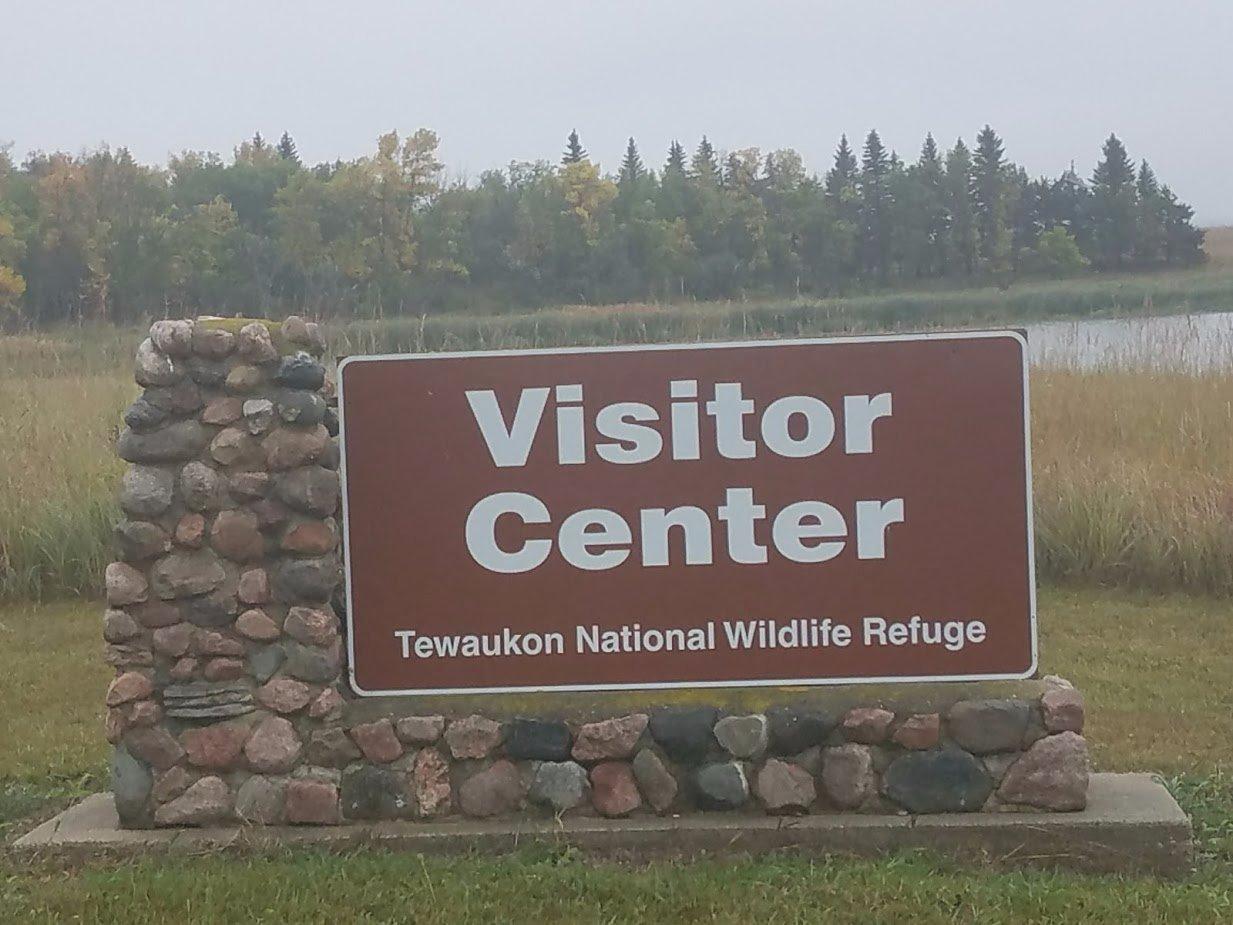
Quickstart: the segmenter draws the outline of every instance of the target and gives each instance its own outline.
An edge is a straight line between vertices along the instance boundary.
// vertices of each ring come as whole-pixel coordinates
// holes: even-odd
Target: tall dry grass
[[[1083,369],[1051,359],[1033,372],[1033,451],[1039,575],[1043,580],[1119,585],[1233,595],[1233,342],[1215,353],[1228,358],[1202,372],[1182,371],[1172,359],[1190,357],[1192,344],[1137,340],[1119,354],[1103,356],[1099,368]],[[112,333],[96,337],[0,339],[0,598],[36,598],[65,593],[95,593],[110,550],[110,527],[117,516],[113,489],[122,469],[112,450],[123,407],[134,396],[127,359],[136,336]],[[368,344],[352,339],[348,348],[388,349],[395,334],[376,333]],[[448,347],[478,346],[459,338]],[[628,338],[615,331],[602,343]]]

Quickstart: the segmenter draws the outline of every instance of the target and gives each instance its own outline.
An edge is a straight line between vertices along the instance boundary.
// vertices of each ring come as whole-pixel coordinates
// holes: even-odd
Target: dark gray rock
[[[288,471],[277,480],[276,495],[290,507],[298,511],[319,516],[329,516],[337,510],[340,491],[338,474],[320,466],[308,466]]]
[[[770,740],[771,750],[780,755],[795,755],[812,747],[823,744],[836,724],[836,719],[821,712],[779,706],[766,711],[770,727]]]
[[[308,646],[289,640],[285,645],[286,657],[285,668],[287,673],[300,680],[312,683],[323,683],[335,680],[341,667],[341,654],[337,645],[327,648]]]
[[[120,557],[127,562],[136,562],[153,558],[164,554],[171,549],[171,541],[167,533],[155,524],[142,521],[123,521],[116,525],[114,534]]]
[[[339,430],[339,419],[336,410],[332,408],[327,408],[323,417],[322,422],[330,436],[334,437],[338,436]]]
[[[325,368],[307,353],[301,352],[294,355],[283,357],[280,362],[274,378],[277,383],[292,389],[317,390],[324,384]]]
[[[288,389],[277,396],[277,408],[279,417],[288,424],[307,427],[319,424],[323,421],[326,410],[325,400],[314,392],[303,391]]]
[[[410,814],[412,806],[404,781],[405,777],[387,769],[365,765],[347,770],[343,773],[341,784],[341,799],[343,815],[348,818],[370,820],[398,818]]]
[[[672,759],[688,763],[698,763],[710,752],[719,748],[712,730],[720,715],[718,709],[707,707],[662,708],[651,715],[649,725],[652,736]]]
[[[153,777],[148,767],[137,759],[122,745],[113,750],[110,764],[112,785],[117,813],[123,826],[137,826],[150,823],[149,797],[153,783]]]
[[[980,810],[993,790],[993,782],[978,758],[953,746],[934,751],[909,752],[894,760],[886,770],[883,779],[883,792],[890,799],[914,813],[971,812]]]
[[[227,589],[223,589],[214,592],[180,601],[182,614],[185,620],[199,626],[209,628],[217,628],[231,625],[239,611],[239,606],[233,592]]]
[[[150,583],[155,593],[161,600],[172,600],[206,594],[218,587],[227,577],[221,563],[212,551],[204,549],[190,552],[176,552],[160,560],[151,571]]]
[[[165,685],[162,693],[164,712],[170,718],[192,721],[200,721],[226,719],[245,715],[255,710],[252,692],[245,682],[222,682],[194,681],[185,683]]]
[[[170,420],[171,414],[168,408],[160,407],[143,395],[136,400],[125,412],[123,417],[125,424],[135,431],[146,432],[159,428]]]
[[[743,767],[735,762],[721,762],[706,765],[699,769],[695,776],[695,784],[699,806],[705,809],[722,810],[738,809],[747,802],[749,795],[749,785]]]
[[[198,356],[194,356],[185,361],[190,378],[197,384],[210,388],[221,388],[225,383],[228,372],[228,366],[223,362],[213,360]]]
[[[960,702],[953,705],[947,715],[947,729],[952,739],[965,750],[978,754],[986,754],[1003,751],[1018,751],[1022,746],[1031,716],[1031,707],[1027,702],[1016,700],[974,700]]]
[[[126,461],[136,463],[161,463],[187,460],[199,454],[209,441],[211,433],[196,420],[187,420],[171,424],[144,434],[127,427],[121,434],[117,446],[117,453]]]
[[[515,718],[506,727],[505,751],[512,758],[522,760],[536,760],[552,762],[561,762],[569,759],[572,742],[572,737],[566,723],[524,718]]]
[[[530,786],[529,799],[534,803],[548,807],[559,813],[583,804],[589,799],[590,787],[587,771],[580,765],[572,761],[545,761],[538,765]]]
[[[174,496],[175,480],[171,473],[158,468],[138,465],[129,468],[122,478],[119,499],[120,507],[130,515],[140,518],[156,517],[166,511],[170,506]]]
[[[316,559],[303,559],[285,560],[274,570],[273,587],[276,599],[286,603],[325,603],[329,601],[336,585],[341,577],[339,563],[333,556]]]
[[[248,657],[249,668],[252,675],[259,683],[263,684],[275,674],[284,662],[286,656],[283,647],[278,644],[272,644],[251,650]]]

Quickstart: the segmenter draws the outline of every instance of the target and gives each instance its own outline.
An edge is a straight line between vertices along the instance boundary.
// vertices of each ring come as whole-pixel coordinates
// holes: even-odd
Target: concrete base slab
[[[775,817],[715,814],[666,818],[522,820],[360,823],[337,826],[258,827],[143,830],[120,829],[111,794],[94,794],[16,841],[17,850],[75,855],[148,853],[152,851],[193,852],[311,845],[339,849],[370,845],[389,849],[439,853],[498,853],[529,846],[570,846],[598,855],[631,860],[779,851],[870,856],[921,848],[966,860],[1071,868],[1089,871],[1179,875],[1190,869],[1192,845],[1191,823],[1160,781],[1147,774],[1094,774],[1091,780],[1087,810],[1076,813],[1017,813],[880,816],[845,814]]]

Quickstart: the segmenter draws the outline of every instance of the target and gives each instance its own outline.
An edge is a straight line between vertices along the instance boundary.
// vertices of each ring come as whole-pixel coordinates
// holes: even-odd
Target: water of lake
[[[1198,314],[1123,319],[1060,321],[1027,325],[1030,358],[1033,365],[1078,367],[1088,369],[1112,366],[1132,366],[1200,372],[1215,369],[1233,369],[1233,313],[1204,313]]]

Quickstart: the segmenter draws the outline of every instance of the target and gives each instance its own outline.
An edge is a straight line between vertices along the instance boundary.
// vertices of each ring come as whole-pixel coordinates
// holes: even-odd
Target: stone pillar
[[[135,375],[143,393],[126,412],[117,452],[130,464],[119,491],[124,520],[116,527],[118,560],[106,568],[105,656],[117,673],[107,692],[107,738],[113,744],[112,775],[121,822],[128,827],[208,823],[239,818],[257,822],[283,822],[291,802],[320,822],[338,816],[337,777],[304,764],[306,742],[341,717],[344,661],[340,622],[331,601],[341,586],[337,428],[322,358],[326,346],[316,325],[293,317],[280,324],[238,320],[159,321],[137,350]]]

